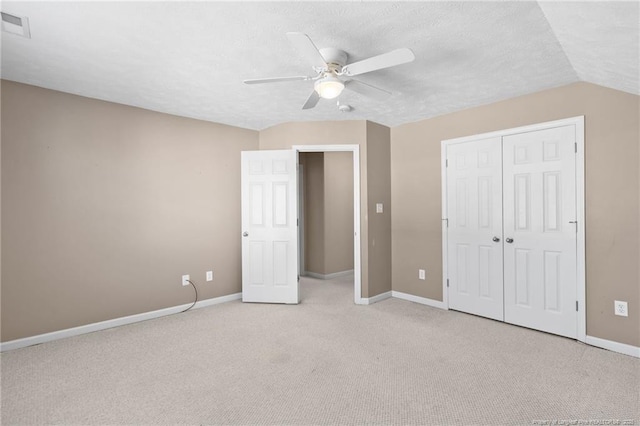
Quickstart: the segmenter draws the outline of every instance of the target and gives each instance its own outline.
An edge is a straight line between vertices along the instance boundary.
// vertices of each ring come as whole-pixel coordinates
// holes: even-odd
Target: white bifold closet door
[[[505,321],[511,323],[573,338],[577,337],[576,286],[577,273],[576,216],[575,126],[566,126],[503,137],[504,209],[504,273]]]
[[[501,138],[494,138],[452,145],[447,148],[448,251],[449,267],[449,308],[471,313],[498,320],[503,320],[503,247],[501,242],[502,230],[502,163]]]
[[[454,144],[447,146],[447,248],[449,288],[448,293],[450,308],[568,337],[577,337],[576,288],[577,272],[576,211],[575,125]]]

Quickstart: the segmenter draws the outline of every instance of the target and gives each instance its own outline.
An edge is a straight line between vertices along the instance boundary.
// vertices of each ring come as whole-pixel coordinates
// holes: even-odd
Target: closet
[[[583,225],[584,201],[579,189],[583,187],[583,169],[581,165],[584,133],[584,117],[570,119],[469,137],[443,141],[443,254],[448,308],[572,338],[579,338],[584,327],[584,274],[578,270],[584,268]]]

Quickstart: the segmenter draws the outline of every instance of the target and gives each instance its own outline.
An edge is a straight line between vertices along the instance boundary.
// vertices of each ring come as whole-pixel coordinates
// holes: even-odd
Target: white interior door
[[[503,137],[504,175],[504,275],[505,321],[511,323],[573,338],[577,337],[576,286],[577,239],[576,212],[576,193],[575,126],[565,126],[549,129],[507,136]]]
[[[454,144],[447,147],[447,201],[448,233],[449,284],[448,295],[450,308],[503,321],[503,273],[502,232],[502,166],[501,137]]]
[[[268,151],[246,151],[241,153],[242,249],[242,301],[247,302],[282,303],[293,304],[299,303],[299,295],[297,266],[297,163],[295,150],[270,150]]]

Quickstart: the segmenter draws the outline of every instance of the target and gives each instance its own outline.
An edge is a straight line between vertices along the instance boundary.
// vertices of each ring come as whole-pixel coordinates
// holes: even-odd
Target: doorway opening
[[[359,145],[303,145],[293,146],[298,158],[298,211],[299,223],[298,266],[299,274],[317,278],[328,279],[348,275],[353,270],[354,300],[355,304],[362,304],[361,284],[360,207],[360,180]],[[353,223],[344,220],[345,203],[353,202],[348,211],[353,211]],[[306,240],[317,243],[321,232],[322,244],[305,244]],[[352,180],[344,175],[345,170],[352,169]],[[333,155],[340,153],[351,153],[351,158],[341,155]],[[344,188],[349,181],[353,184],[353,188]],[[304,187],[313,189],[316,193],[304,191]],[[319,197],[318,190],[329,195]],[[338,192],[332,194],[333,188],[339,188]],[[328,163],[326,169],[324,163],[325,157]],[[322,254],[317,257],[313,252]],[[347,167],[349,161],[353,167]],[[330,232],[325,232],[328,226]],[[305,221],[305,215],[309,220]],[[347,258],[352,254],[353,258]],[[328,239],[323,238],[328,235]]]

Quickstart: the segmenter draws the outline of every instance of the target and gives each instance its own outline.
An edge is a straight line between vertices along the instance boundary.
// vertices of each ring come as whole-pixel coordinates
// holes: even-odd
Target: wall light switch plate
[[[183,286],[187,286],[191,283],[189,283],[190,278],[189,275],[182,275],[182,284]]]
[[[206,281],[212,281],[213,279],[213,271],[207,271],[206,274]]]
[[[618,300],[614,301],[614,314],[618,316],[622,316],[627,317],[628,315],[628,305],[626,301],[616,301]]]
[[[383,213],[383,204],[381,203],[377,203],[376,206],[376,213]]]
[[[421,280],[425,280],[426,278],[426,271],[423,269],[419,269],[419,279]]]

